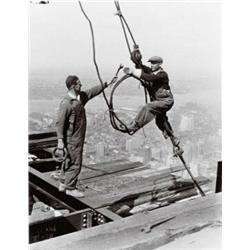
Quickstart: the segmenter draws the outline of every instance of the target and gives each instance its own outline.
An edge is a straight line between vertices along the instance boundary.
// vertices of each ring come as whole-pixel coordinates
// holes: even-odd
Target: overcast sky
[[[220,2],[177,1],[173,2],[120,2],[122,11],[132,31],[136,41],[140,46],[144,63],[150,56],[157,55],[162,56],[164,60],[164,68],[176,78],[205,77],[218,77],[220,73],[220,18]],[[92,58],[92,51],[90,31],[88,23],[81,12],[78,2],[52,2],[46,5],[30,4],[29,60],[30,74],[52,73],[57,74],[80,72],[87,75],[96,74]],[[113,1],[107,2],[91,2],[83,1],[83,7],[93,23],[95,35],[97,57],[97,61],[102,74],[113,74],[119,64],[131,65],[127,48],[119,19],[115,14],[116,9]]]

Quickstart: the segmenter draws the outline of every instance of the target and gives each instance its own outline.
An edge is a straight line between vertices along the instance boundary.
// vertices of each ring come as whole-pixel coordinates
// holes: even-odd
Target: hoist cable
[[[121,21],[125,23],[126,26],[128,31],[129,31],[130,36],[134,44],[135,45],[136,45],[136,41],[135,40],[128,24],[126,21],[126,20],[122,14],[120,6],[118,1],[115,1],[115,5],[117,9],[117,13],[120,18],[121,19],[122,19]]]
[[[132,54],[132,51],[130,47],[127,35],[125,27],[123,22],[121,18],[120,19],[120,20],[124,34],[126,42],[130,55]]]
[[[134,46],[134,48],[138,48],[138,46],[134,38],[130,28],[126,20],[121,11],[121,9],[118,1],[115,1],[115,6],[117,10],[117,13],[115,13],[119,16],[122,27],[126,42],[130,55],[131,57],[132,53],[128,39],[127,33],[125,27],[125,25],[127,29],[133,42]],[[148,101],[147,96],[147,90],[145,86],[142,87],[144,87],[145,103],[149,102]]]

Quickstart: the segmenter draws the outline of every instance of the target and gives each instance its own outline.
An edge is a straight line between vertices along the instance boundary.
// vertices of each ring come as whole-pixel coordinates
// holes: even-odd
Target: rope
[[[134,44],[134,46],[138,46],[137,45],[134,38],[132,33],[127,22],[126,21],[126,20],[122,14],[120,6],[118,1],[115,1],[115,5],[117,9],[117,14],[120,18],[124,32],[128,47],[130,48],[128,41],[126,33],[124,24],[125,24],[127,29],[129,32],[131,38]],[[131,51],[130,49],[128,50]]]
[[[87,20],[89,24],[91,32],[92,40],[93,56],[93,60],[99,80],[101,84],[103,89],[102,93],[109,111],[110,119],[111,124],[114,129],[124,133],[129,133],[127,134],[131,135],[135,132],[130,132],[124,122],[120,120],[114,111],[113,106],[113,97],[115,89],[125,80],[130,77],[132,77],[130,75],[126,75],[124,76],[116,83],[111,92],[110,103],[108,100],[104,90],[104,84],[101,77],[98,66],[96,61],[96,57],[95,40],[93,27],[91,21],[85,12],[80,1],[79,2],[80,8],[83,14]],[[108,85],[112,84],[117,78],[120,70],[120,69],[124,66],[120,65],[115,75],[115,76]],[[119,122],[119,125],[116,123]]]
[[[127,33],[125,27],[125,25],[127,29],[133,42],[134,48],[138,48],[139,47],[136,42],[134,38],[130,28],[128,24],[121,11],[121,9],[118,1],[116,1],[114,2],[117,10],[117,13],[115,13],[119,16],[122,27],[126,42],[130,55],[130,56],[132,55],[132,51],[129,43]],[[145,103],[149,102],[148,101],[147,96],[147,90],[145,86],[142,87],[144,87]],[[142,80],[139,81],[143,82]]]
[[[104,89],[104,84],[101,78],[101,77],[98,66],[96,60],[96,56],[95,41],[93,27],[91,22],[89,18],[83,9],[81,2],[79,1],[80,8],[83,14],[89,23],[90,28],[91,32],[92,41],[93,55],[93,60],[96,70],[98,78],[102,86],[102,88]],[[103,93],[102,91],[105,100],[108,106],[108,101],[106,96],[104,90],[103,91]]]

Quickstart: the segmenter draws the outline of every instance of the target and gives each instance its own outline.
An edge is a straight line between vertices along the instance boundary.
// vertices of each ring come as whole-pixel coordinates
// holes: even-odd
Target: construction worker
[[[140,79],[144,80],[144,85],[149,93],[151,102],[144,105],[135,118],[127,127],[130,132],[135,132],[141,128],[154,119],[156,120],[156,124],[163,134],[166,140],[169,136],[176,147],[179,143],[178,138],[174,136],[172,127],[168,121],[166,113],[168,111],[172,108],[174,104],[174,100],[173,95],[170,88],[168,74],[162,69],[163,59],[158,56],[154,56],[149,58],[148,62],[150,62],[150,68],[142,64],[141,59],[142,57],[139,50],[134,50],[130,59],[134,62],[136,69],[127,68],[127,72],[125,73],[131,74]]]
[[[84,197],[84,193],[78,190],[76,186],[81,169],[82,163],[82,157],[87,121],[84,107],[89,100],[98,95],[107,87],[107,83],[104,83],[104,86],[99,85],[89,89],[85,91],[81,91],[81,87],[82,85],[78,77],[74,75],[69,75],[66,80],[66,86],[68,90],[66,96],[62,100],[59,107],[58,117],[56,123],[56,128],[58,140],[57,151],[63,151],[65,147],[68,152],[68,157],[65,162],[67,163],[64,168],[64,173],[65,181],[61,175],[59,186],[59,191],[64,192],[69,195],[76,197]]]

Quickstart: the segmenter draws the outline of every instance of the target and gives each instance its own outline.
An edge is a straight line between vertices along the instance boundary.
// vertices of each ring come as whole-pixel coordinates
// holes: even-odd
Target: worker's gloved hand
[[[142,60],[141,62],[142,57],[141,53],[137,45],[136,47],[135,45],[134,49],[131,54],[131,59],[134,64],[135,64],[136,68],[139,68],[142,64]]]
[[[133,69],[129,67],[125,67],[124,66],[123,71],[126,75],[132,75],[133,73]]]

